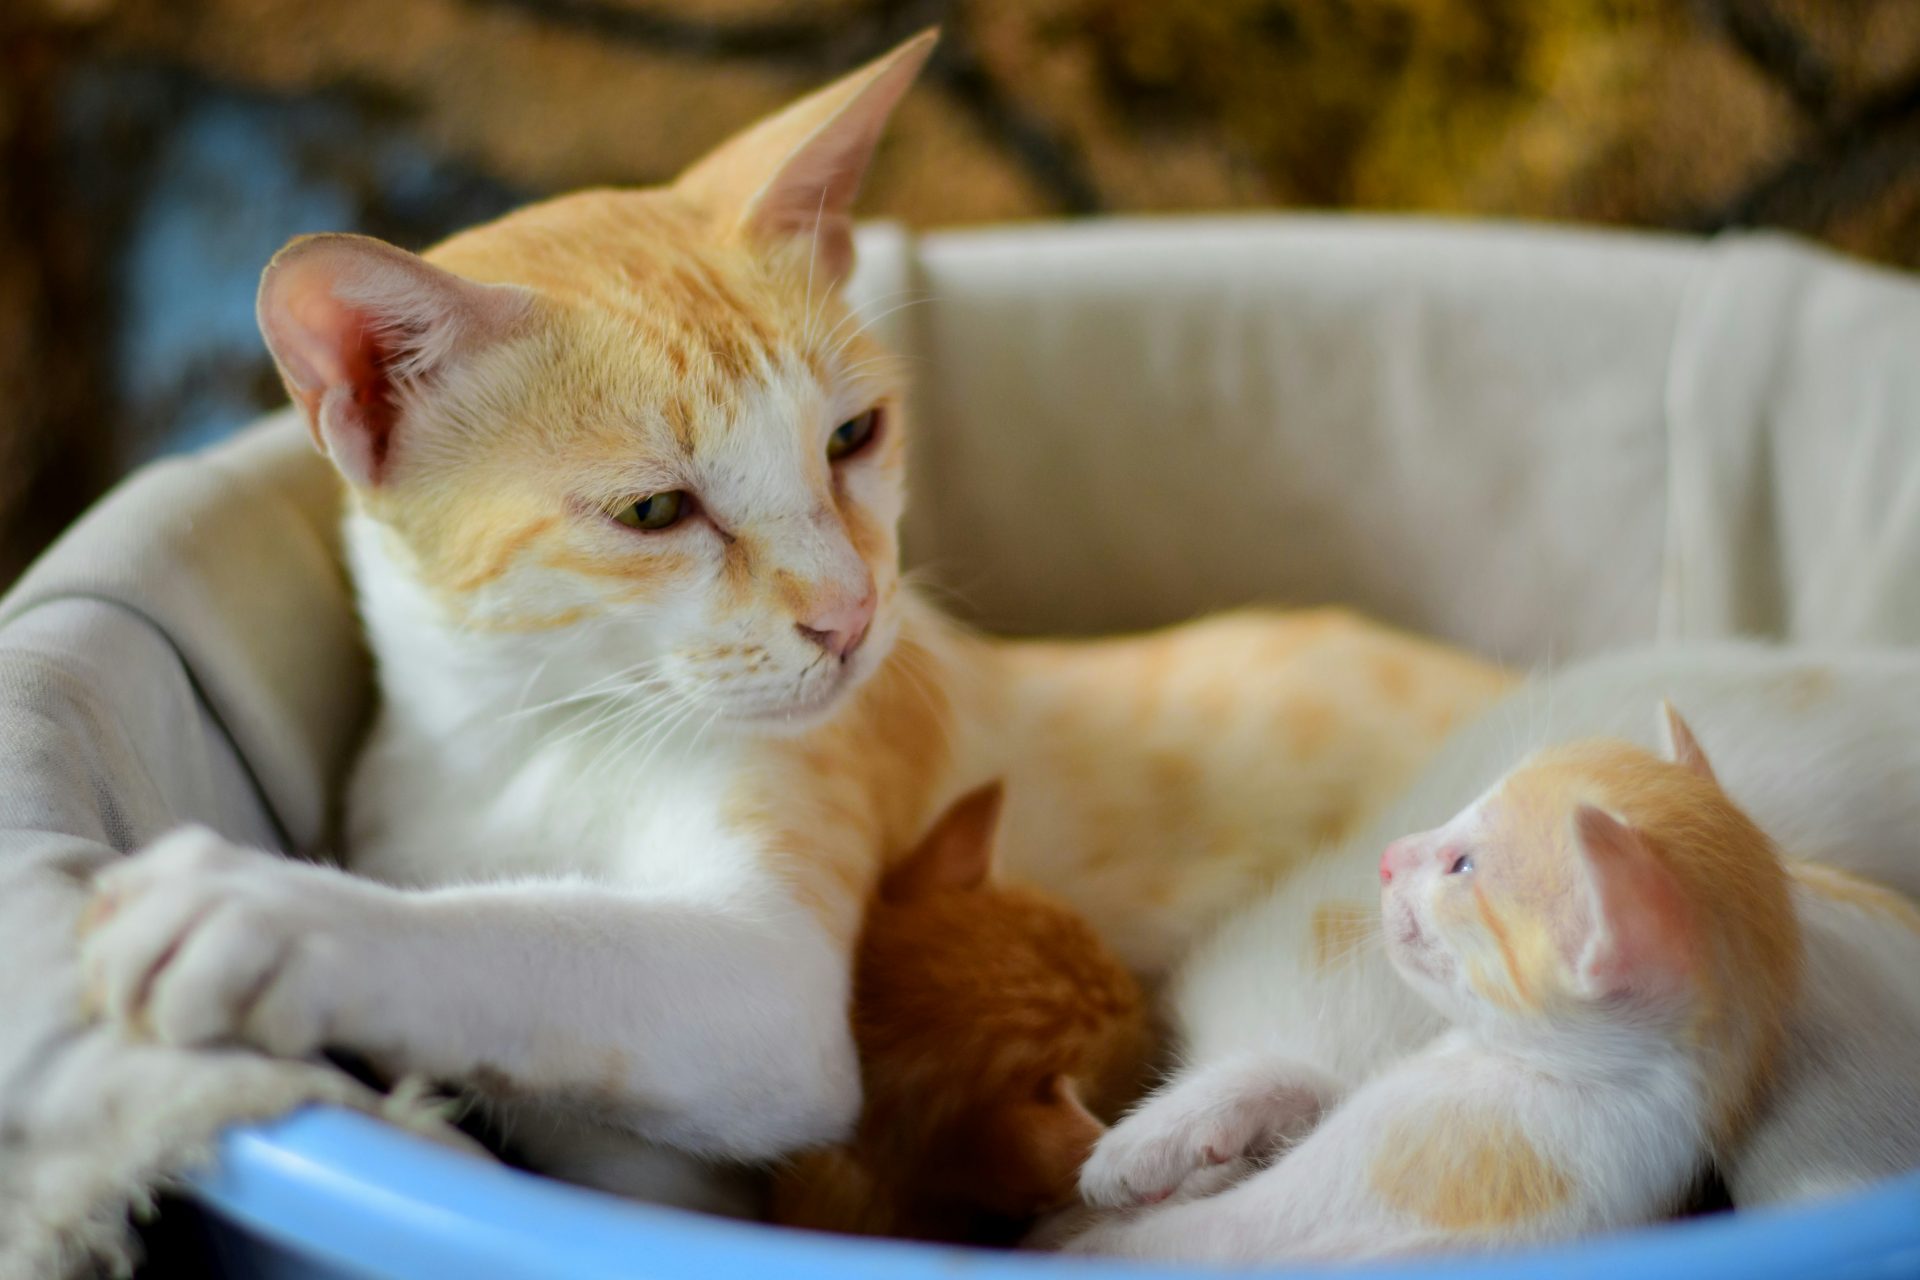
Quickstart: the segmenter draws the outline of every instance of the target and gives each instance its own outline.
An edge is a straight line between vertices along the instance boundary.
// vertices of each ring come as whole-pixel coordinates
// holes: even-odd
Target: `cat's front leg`
[[[812,917],[774,896],[666,899],[581,880],[406,891],[232,845],[213,833],[196,829],[174,834],[101,874],[81,948],[93,1001],[105,1018],[172,1043],[241,1042],[284,1056],[303,1056],[323,1046],[354,1050],[386,1071],[418,1073],[508,1098],[559,1098],[629,1132],[705,1155],[755,1160],[842,1136],[858,1110],[858,1069],[847,1022],[848,958]]]
[[[1169,1198],[1197,1171],[1264,1154],[1300,1137],[1339,1095],[1334,1079],[1296,1060],[1268,1055],[1246,1055],[1185,1072],[1153,1094],[1102,1138],[1081,1173],[1081,1194],[1092,1205],[1116,1208],[1154,1203]]]

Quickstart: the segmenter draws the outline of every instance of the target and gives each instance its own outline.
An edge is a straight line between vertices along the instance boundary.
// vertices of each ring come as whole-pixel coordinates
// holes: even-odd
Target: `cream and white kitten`
[[[1913,1063],[1920,1060],[1920,919],[1910,902],[1920,891],[1920,659],[1910,654],[1858,652],[1797,656],[1744,645],[1634,653],[1592,661],[1531,684],[1453,740],[1405,796],[1354,839],[1344,842],[1223,927],[1196,951],[1173,985],[1171,1005],[1185,1069],[1104,1140],[1083,1174],[1083,1188],[1095,1204],[1139,1203],[1163,1196],[1206,1167],[1272,1150],[1339,1097],[1432,1039],[1444,1023],[1395,973],[1373,923],[1379,851],[1402,832],[1432,827],[1486,788],[1511,762],[1543,744],[1596,734],[1649,742],[1647,706],[1666,696],[1685,709],[1730,796],[1796,860],[1793,895],[1804,933],[1806,976],[1767,1102],[1721,1157],[1729,1186],[1739,1204],[1798,1198],[1920,1166],[1920,1094],[1911,1088]],[[1213,1246],[1199,1235],[1159,1242],[1166,1256],[1206,1255]]]
[[[1727,798],[1686,727],[1673,714],[1673,760],[1619,742],[1596,738],[1537,753],[1437,830],[1395,840],[1380,858],[1380,909],[1389,957],[1404,982],[1450,1026],[1428,1046],[1363,1083],[1274,1165],[1217,1194],[1122,1215],[1072,1241],[1074,1251],[1235,1261],[1332,1258],[1540,1243],[1666,1217],[1680,1204],[1711,1156],[1749,1121],[1798,983],[1801,958],[1785,872],[1773,843]],[[1166,1134],[1165,1118],[1198,1100],[1212,1158],[1243,1139],[1221,1133],[1219,1076],[1173,1090],[1114,1133],[1087,1180],[1090,1193],[1117,1200],[1139,1197],[1124,1179],[1148,1172],[1137,1142]],[[1291,1090],[1265,1103],[1270,1118],[1286,1114],[1300,1098]],[[1258,1115],[1254,1095],[1239,1094],[1245,1115]],[[1146,1198],[1163,1200],[1173,1187],[1154,1186]]]

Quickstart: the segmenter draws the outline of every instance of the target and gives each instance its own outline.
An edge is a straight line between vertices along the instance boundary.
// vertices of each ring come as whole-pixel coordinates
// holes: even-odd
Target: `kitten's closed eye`
[[[827,454],[830,461],[839,461],[851,457],[866,448],[877,435],[881,419],[881,411],[877,407],[840,424],[828,439]]]

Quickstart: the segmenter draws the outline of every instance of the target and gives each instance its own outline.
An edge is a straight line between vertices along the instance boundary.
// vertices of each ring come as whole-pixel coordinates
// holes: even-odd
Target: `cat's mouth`
[[[720,708],[721,717],[739,727],[778,733],[802,732],[830,717],[845,701],[868,673],[863,665],[837,665],[812,670],[782,696],[757,699]]]
[[[1389,913],[1390,952],[1399,963],[1412,970],[1434,977],[1432,961],[1433,943],[1421,926],[1414,911],[1410,907],[1401,906]]]

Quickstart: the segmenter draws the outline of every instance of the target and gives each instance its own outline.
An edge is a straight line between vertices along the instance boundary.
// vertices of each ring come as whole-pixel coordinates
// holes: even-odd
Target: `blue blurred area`
[[[399,125],[400,111],[341,93],[285,98],[239,91],[164,69],[103,65],[75,75],[63,105],[68,154],[91,215],[116,232],[95,242],[115,245],[118,258],[108,268],[112,388],[124,437],[116,442],[123,462],[131,463],[214,440],[284,400],[254,323],[253,302],[260,271],[276,250],[294,235],[323,231],[361,231],[416,248],[524,202],[525,195],[434,155]]]

